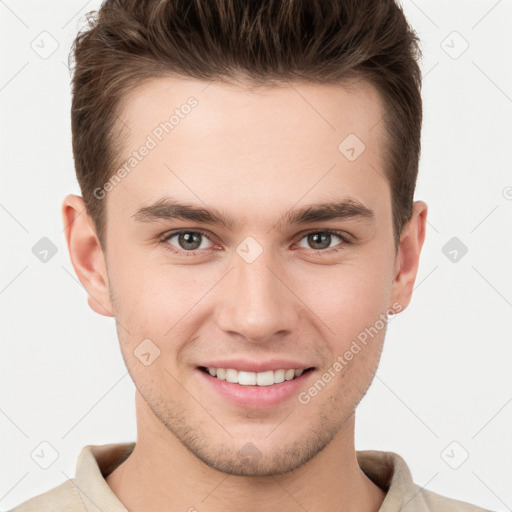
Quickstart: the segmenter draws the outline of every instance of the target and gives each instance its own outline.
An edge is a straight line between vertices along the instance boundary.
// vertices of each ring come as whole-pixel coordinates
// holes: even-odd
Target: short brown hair
[[[400,6],[392,0],[106,0],[98,12],[88,13],[88,26],[77,35],[70,55],[74,61],[71,111],[73,151],[77,177],[88,213],[93,220],[102,249],[106,249],[105,231],[106,223],[104,202],[93,194],[116,172],[122,143],[119,107],[123,95],[146,80],[163,76],[180,76],[208,80],[228,81],[242,76],[255,85],[269,85],[295,81],[332,84],[341,83],[350,78],[361,78],[377,88],[385,104],[386,162],[385,172],[391,188],[395,247],[398,247],[403,226],[410,219],[418,170],[422,117],[421,74],[417,61],[420,55],[417,36],[408,24]]]

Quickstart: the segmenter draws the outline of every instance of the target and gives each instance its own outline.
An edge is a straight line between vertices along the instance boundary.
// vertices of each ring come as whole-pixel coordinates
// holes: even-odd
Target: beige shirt
[[[83,448],[78,458],[75,477],[44,493],[27,500],[10,511],[15,512],[128,512],[112,491],[104,478],[129,456],[136,443],[132,442],[101,445],[88,445]],[[405,461],[396,453],[371,450],[357,451],[358,463],[367,476],[377,485],[387,492],[379,512],[491,512],[468,503],[448,498],[422,488],[413,483],[411,473]]]

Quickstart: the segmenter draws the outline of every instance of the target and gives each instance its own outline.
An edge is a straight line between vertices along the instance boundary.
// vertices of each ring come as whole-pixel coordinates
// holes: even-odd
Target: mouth
[[[199,366],[198,369],[216,379],[221,381],[225,381],[234,384],[238,384],[242,386],[251,386],[256,387],[273,386],[297,379],[303,375],[314,370],[314,366],[304,369],[280,369],[257,372],[241,371],[231,368],[219,368]]]

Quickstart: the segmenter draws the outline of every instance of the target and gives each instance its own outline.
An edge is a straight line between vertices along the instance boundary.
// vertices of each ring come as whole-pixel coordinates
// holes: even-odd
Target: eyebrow
[[[161,220],[172,220],[176,219],[215,225],[220,225],[230,230],[234,230],[240,223],[238,218],[229,216],[215,208],[205,207],[178,201],[170,197],[163,197],[152,204],[139,209],[132,216],[136,222],[151,222]],[[369,221],[373,221],[375,217],[374,211],[357,200],[349,198],[345,200],[308,205],[297,209],[290,210],[284,213],[274,227],[280,228],[283,224],[296,225],[334,220],[351,219]]]

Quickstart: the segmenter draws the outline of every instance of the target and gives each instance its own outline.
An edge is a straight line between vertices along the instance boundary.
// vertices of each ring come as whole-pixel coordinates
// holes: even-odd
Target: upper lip
[[[200,366],[208,368],[214,368],[235,369],[239,371],[255,372],[256,373],[272,370],[285,369],[285,370],[292,369],[304,369],[312,368],[312,366],[302,362],[282,359],[275,359],[264,361],[257,361],[245,359],[233,359],[229,360],[223,360],[211,361],[204,363]]]

